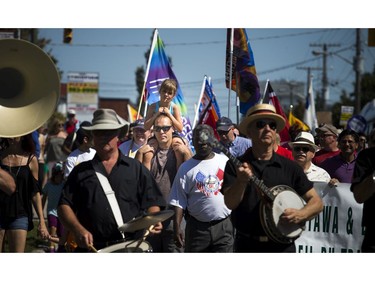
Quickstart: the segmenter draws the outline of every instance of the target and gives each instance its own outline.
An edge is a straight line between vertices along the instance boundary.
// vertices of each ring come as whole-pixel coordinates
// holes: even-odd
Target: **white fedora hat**
[[[296,137],[294,142],[290,142],[288,143],[291,148],[295,147],[293,146],[304,145],[308,145],[314,148],[315,152],[316,151],[320,148],[315,144],[313,135],[312,134],[308,132],[302,131]]]
[[[112,109],[101,108],[103,109],[98,109],[94,112],[93,116],[92,125],[90,126],[83,126],[81,127],[85,130],[93,131],[91,130],[114,130],[119,129],[130,124],[128,122],[122,118]]]

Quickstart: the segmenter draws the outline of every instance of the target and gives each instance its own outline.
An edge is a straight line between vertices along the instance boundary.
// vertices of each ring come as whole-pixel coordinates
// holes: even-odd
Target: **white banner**
[[[360,252],[363,238],[363,230],[361,225],[363,204],[359,204],[354,200],[354,196],[350,189],[350,184],[346,183],[341,183],[337,186],[333,188],[328,187],[326,183],[319,182],[315,182],[314,187],[322,198],[324,206],[323,210],[317,217],[306,223],[306,229],[299,238],[295,241],[297,253],[352,253]]]

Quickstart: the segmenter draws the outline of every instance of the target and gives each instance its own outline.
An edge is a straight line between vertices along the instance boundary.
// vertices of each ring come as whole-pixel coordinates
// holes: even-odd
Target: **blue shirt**
[[[251,147],[252,147],[252,143],[250,139],[244,138],[245,137],[236,136],[236,137],[233,142],[232,142],[229,144],[225,144],[221,142],[229,151],[234,157],[238,157],[244,154],[247,149]],[[216,148],[212,150],[218,154],[223,153],[219,150],[221,149]]]

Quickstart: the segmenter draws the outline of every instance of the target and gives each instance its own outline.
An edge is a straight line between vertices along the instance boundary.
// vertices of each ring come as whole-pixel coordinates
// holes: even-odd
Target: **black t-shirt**
[[[371,174],[375,172],[375,146],[364,150],[359,153],[356,159],[355,167],[353,173],[351,189],[353,192],[353,187],[362,181]],[[363,206],[363,210],[362,225],[375,231],[375,221],[373,218],[375,211],[375,195],[372,195],[369,199],[364,202]]]
[[[160,206],[162,210],[166,205],[165,201],[159,188],[149,171],[139,161],[130,158],[119,153],[119,158],[110,175],[107,174],[97,155],[90,161],[84,162],[76,166],[71,172],[63,189],[59,204],[67,204],[72,208],[81,224],[92,233],[95,242],[105,242],[118,240],[122,238],[120,233],[108,200],[96,175],[93,167],[97,166],[102,173],[107,176],[112,189],[115,193],[124,222],[125,223],[147,211],[150,206]]]
[[[254,173],[257,178],[263,181],[268,188],[272,188],[278,185],[285,185],[295,190],[298,195],[302,196],[313,187],[313,183],[309,181],[303,170],[296,162],[274,153],[270,160],[258,160],[254,158],[250,147],[245,154],[238,159],[242,162],[250,163],[254,169]],[[254,236],[264,236],[265,234],[259,217],[260,197],[259,193],[255,187],[254,183],[250,183],[246,190],[243,199],[237,208],[232,211],[232,217],[233,223],[237,230],[243,233]],[[221,191],[224,192],[227,187],[233,184],[236,179],[236,167],[232,162],[228,161],[225,170],[223,186]]]

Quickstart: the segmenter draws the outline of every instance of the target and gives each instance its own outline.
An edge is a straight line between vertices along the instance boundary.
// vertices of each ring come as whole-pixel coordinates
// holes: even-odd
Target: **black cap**
[[[221,117],[216,123],[216,128],[217,130],[228,131],[233,124],[232,122],[229,118],[225,117]]]

